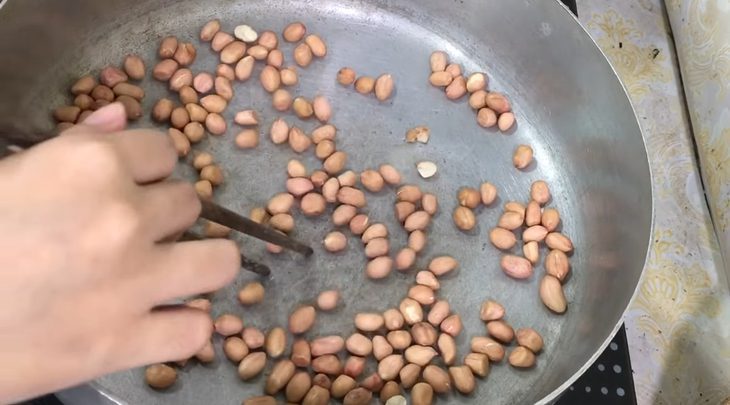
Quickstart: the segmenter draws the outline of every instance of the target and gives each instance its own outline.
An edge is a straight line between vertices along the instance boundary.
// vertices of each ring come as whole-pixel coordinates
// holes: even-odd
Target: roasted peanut
[[[354,84],[355,89],[358,93],[366,95],[374,91],[375,83],[375,79],[369,76],[362,76],[357,78]]]
[[[547,234],[545,241],[546,245],[551,249],[561,251],[565,253],[569,253],[573,250],[573,246],[572,242],[568,237],[561,233],[557,232],[552,232]]]
[[[445,52],[441,51],[434,51],[430,56],[430,60],[429,60],[432,73],[433,72],[441,72],[445,70],[448,63],[448,56]]]
[[[322,373],[330,375],[336,375],[342,373],[342,365],[338,357],[334,355],[324,355],[319,357],[313,358],[311,366],[313,371],[318,373]]]
[[[265,339],[265,348],[266,352],[270,358],[277,358],[281,356],[284,352],[286,348],[286,333],[283,328],[275,327],[269,331]]]
[[[326,44],[324,42],[318,35],[314,34],[310,34],[305,38],[305,42],[311,49],[312,53],[316,56],[321,58],[326,56],[327,50]]]
[[[349,86],[354,83],[356,78],[356,74],[354,70],[348,67],[342,67],[338,72],[337,76],[337,80],[341,85],[345,86]]]
[[[309,216],[317,216],[322,214],[326,208],[326,202],[324,198],[320,193],[312,192],[305,195],[302,199],[300,203],[300,209],[304,215]]]
[[[189,152],[191,147],[189,139],[180,131],[174,128],[170,128],[168,131],[168,135],[171,139],[174,145],[179,157],[187,156]]]
[[[332,383],[330,391],[333,398],[339,399],[344,397],[348,393],[357,387],[357,381],[351,377],[343,374],[337,377]]]
[[[333,310],[337,307],[340,297],[339,291],[335,290],[328,290],[320,293],[317,298],[317,307],[322,311],[329,311]]]
[[[454,210],[453,215],[453,220],[455,224],[460,230],[465,231],[470,231],[475,227],[476,223],[476,217],[472,210],[467,207],[459,206]]]
[[[281,84],[281,80],[280,75],[278,69],[272,66],[268,65],[261,70],[260,79],[262,86],[267,92],[272,93],[279,88]]]
[[[516,330],[516,335],[517,343],[521,346],[525,347],[534,353],[537,353],[541,351],[544,345],[543,339],[538,332],[531,328],[524,328]]]
[[[503,346],[498,342],[488,337],[480,336],[476,336],[471,339],[470,346],[472,351],[478,353],[484,354],[488,356],[490,361],[496,362],[500,362],[504,357],[505,351]]]
[[[307,67],[311,63],[313,56],[312,50],[309,45],[305,43],[301,43],[295,47],[293,55],[295,62],[301,67]]]
[[[226,338],[223,344],[223,350],[226,356],[229,360],[233,362],[238,363],[245,357],[249,354],[249,348],[247,347],[242,339],[236,336],[233,336]]]
[[[284,61],[284,56],[282,51],[278,49],[269,50],[266,60],[267,65],[272,66],[275,68],[280,69],[282,68]],[[283,84],[283,78],[282,81]]]
[[[265,290],[262,284],[258,282],[251,282],[243,286],[238,293],[238,299],[241,304],[246,305],[253,305],[262,302],[264,298],[265,294]]]
[[[259,34],[258,40],[258,44],[264,47],[269,50],[272,50],[278,47],[278,39],[276,33],[269,31],[264,31]]]
[[[250,55],[242,58],[236,65],[234,70],[235,78],[240,81],[245,81],[249,79],[252,75],[255,62],[255,59]]]
[[[483,90],[477,90],[470,95],[468,102],[471,108],[478,111],[482,110],[486,105],[486,100],[487,92]],[[490,108],[490,110],[494,116],[494,120],[496,123],[496,114]],[[482,124],[478,115],[477,119],[480,124]],[[467,86],[468,88],[468,81]]]
[[[247,49],[247,53],[248,55],[253,57],[255,60],[262,61],[268,58],[269,51],[264,47],[259,45],[255,45]]]
[[[294,67],[288,67],[280,70],[281,82],[284,86],[295,86],[298,82],[298,75]]]
[[[336,147],[334,142],[330,140],[324,140],[316,144],[315,154],[318,159],[323,160],[327,158],[332,155],[336,151]],[[338,184],[339,187],[339,181]]]
[[[220,62],[227,64],[233,64],[239,62],[244,56],[246,52],[247,47],[245,43],[241,41],[236,41],[234,40],[226,45],[220,52]]]
[[[173,385],[176,381],[177,377],[177,373],[175,369],[164,364],[157,364],[146,367],[145,371],[145,381],[150,387],[161,390],[166,389]]]
[[[195,89],[189,86],[185,86],[180,89],[178,93],[180,101],[183,105],[192,104],[197,104],[199,101],[198,93]]]
[[[550,275],[545,275],[542,279],[539,288],[539,292],[542,302],[552,311],[556,313],[561,314],[565,312],[567,308],[567,303],[560,280]]]
[[[223,135],[227,129],[227,125],[225,120],[220,114],[216,113],[209,113],[206,117],[205,122],[205,126],[208,132],[209,132],[213,135]]]
[[[127,74],[123,71],[115,67],[111,66],[107,66],[99,73],[100,83],[110,88],[114,87],[118,84],[122,82],[126,82],[129,78]]]
[[[240,333],[243,329],[243,321],[238,317],[234,315],[230,314],[223,314],[216,319],[214,323],[215,331],[219,334],[223,336],[229,336]]]
[[[310,101],[303,97],[298,97],[293,100],[292,107],[295,113],[299,118],[303,119],[307,119],[311,117],[314,112],[312,104]]]
[[[463,325],[460,316],[457,314],[452,314],[444,319],[441,323],[440,326],[441,331],[455,337],[459,335],[463,329]]]
[[[289,131],[288,140],[289,146],[297,153],[302,153],[308,149],[311,145],[311,140],[299,127],[293,126]]]
[[[395,379],[404,365],[404,360],[402,355],[398,354],[390,354],[379,361],[378,368],[378,374],[382,380],[389,381]]]
[[[169,89],[173,91],[178,91],[184,87],[193,85],[193,75],[190,69],[185,68],[181,68],[174,73],[169,80]]]
[[[449,256],[441,256],[439,257],[433,258],[429,264],[428,269],[432,272],[437,276],[441,276],[446,274],[454,270],[458,267],[458,262],[453,258]]]
[[[394,87],[392,75],[388,74],[383,74],[376,79],[374,86],[374,91],[376,98],[380,101],[385,101],[391,97]]]
[[[337,178],[339,183],[341,187],[354,187],[358,181],[359,177],[356,173],[351,170],[348,170],[341,174]]]
[[[330,400],[330,396],[328,390],[322,387],[315,385],[313,385],[307,393],[302,401],[302,405],[325,405],[329,404]]]
[[[431,74],[429,78],[429,82],[436,87],[446,87],[451,84],[453,80],[453,76],[449,73],[445,71],[436,71]]]
[[[425,382],[419,382],[414,385],[411,393],[411,397],[412,405],[431,405],[433,402],[433,394],[434,390],[430,384]]]
[[[294,374],[286,386],[285,392],[285,396],[288,402],[299,403],[305,396],[312,386],[312,380],[307,371],[299,371]]]
[[[169,120],[171,115],[174,108],[174,103],[170,100],[166,98],[161,98],[154,106],[152,112],[152,117],[155,121],[160,122],[165,122]]]
[[[431,307],[426,320],[434,326],[438,326],[449,316],[450,308],[448,301],[444,300],[439,300]]]
[[[306,28],[304,24],[300,22],[293,22],[286,26],[282,34],[283,38],[288,42],[298,42],[303,38],[306,33]]]
[[[267,394],[272,395],[276,393],[286,386],[289,381],[294,375],[296,371],[295,365],[289,359],[283,359],[276,363],[273,367],[266,381],[264,390]]]
[[[445,89],[445,93],[448,99],[452,100],[456,100],[462,97],[467,93],[466,82],[463,76],[456,76],[452,81]]]
[[[205,24],[202,28],[199,37],[201,41],[207,42],[211,41],[216,34],[220,31],[221,25],[219,19],[213,19]]]
[[[295,341],[292,345],[292,350],[291,359],[294,364],[298,367],[308,367],[311,361],[311,353],[309,344],[306,340],[300,339]]]
[[[416,364],[410,363],[404,366],[401,370],[399,374],[400,381],[403,388],[408,389],[414,386],[415,383],[417,382],[421,372],[421,367]]]
[[[185,125],[183,132],[184,134],[191,143],[196,143],[201,141],[205,136],[205,130],[202,125],[198,122],[190,122]]]
[[[527,145],[519,145],[516,149],[513,156],[513,162],[514,166],[518,169],[524,169],[529,166],[533,159],[533,151],[531,147]]]
[[[508,360],[510,364],[514,367],[519,368],[529,368],[534,366],[536,359],[534,353],[527,348],[521,346],[517,346],[510,354]]]
[[[272,216],[269,220],[269,225],[274,228],[282,232],[288,233],[292,231],[294,227],[294,221],[293,217],[289,214],[277,214]]]
[[[78,79],[72,86],[70,90],[73,95],[86,94],[90,94],[97,85],[97,81],[93,76],[89,75],[85,75]]]
[[[216,52],[221,52],[224,48],[230,44],[235,41],[235,38],[230,34],[223,31],[219,31],[214,34],[211,43],[211,49]]]
[[[164,59],[154,66],[152,74],[153,78],[159,81],[165,81],[169,80],[178,68],[178,62],[172,59]]]

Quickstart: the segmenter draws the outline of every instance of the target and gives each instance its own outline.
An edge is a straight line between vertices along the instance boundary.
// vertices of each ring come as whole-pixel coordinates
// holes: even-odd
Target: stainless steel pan
[[[0,126],[28,131],[49,129],[49,109],[67,102],[67,89],[77,75],[120,62],[126,53],[141,53],[151,65],[159,39],[171,33],[195,43],[200,26],[210,18],[220,18],[228,30],[241,23],[280,32],[287,22],[300,19],[329,43],[329,55],[301,72],[301,83],[294,92],[311,97],[320,92],[331,98],[335,111],[333,121],[340,129],[338,147],[350,152],[349,168],[360,170],[390,161],[402,170],[406,178],[441,196],[441,210],[431,228],[429,248],[417,263],[424,265],[428,256],[450,252],[462,262],[459,274],[444,281],[440,292],[463,317],[466,331],[457,339],[463,356],[471,336],[484,334],[477,307],[487,296],[505,303],[511,325],[532,326],[543,333],[547,345],[534,371],[517,371],[506,365],[496,365],[471,398],[452,395],[438,402],[516,404],[551,401],[589,366],[619,325],[643,270],[652,226],[651,176],[640,128],[624,90],[605,57],[566,9],[553,0],[376,0],[262,1],[124,0],[93,1],[11,0],[0,12]],[[486,234],[499,217],[500,209],[479,209],[477,231],[467,234],[455,230],[450,218],[458,187],[490,180],[499,187],[501,200],[526,200],[531,181],[547,179],[553,191],[553,205],[564,214],[563,230],[575,240],[574,271],[566,289],[570,304],[566,316],[554,316],[541,305],[537,293],[538,276],[524,283],[506,278],[498,267],[499,253],[489,244]],[[243,315],[247,324],[265,328],[285,324],[287,315],[295,305],[312,300],[321,289],[336,287],[343,291],[345,306],[334,314],[321,315],[312,334],[351,333],[353,313],[366,310],[380,311],[398,304],[414,274],[394,274],[385,282],[369,282],[363,276],[364,259],[359,241],[352,239],[347,252],[334,258],[319,247],[312,258],[267,256],[259,243],[243,241],[249,257],[268,263],[273,270],[264,306],[246,311],[235,302],[235,290],[252,276],[244,274],[232,287],[215,295],[215,312],[231,311]],[[262,378],[247,385],[238,380],[233,364],[221,359],[212,366],[186,367],[172,391],[158,394],[144,385],[140,369],[98,379],[94,387],[119,403],[233,404],[262,391]],[[229,136],[207,140],[198,148],[212,151],[223,164],[228,180],[219,193],[219,202],[242,213],[283,189],[286,161],[295,155],[266,141],[253,152],[236,151]],[[438,48],[446,51],[469,72],[487,71],[493,88],[510,94],[518,119],[517,129],[507,135],[479,128],[465,101],[451,102],[427,83],[429,53]],[[364,74],[392,73],[398,89],[392,102],[382,104],[335,84],[337,69],[347,65]],[[251,107],[263,113],[263,131],[275,117],[264,90],[255,81],[236,85],[236,96],[229,111]],[[391,225],[393,247],[404,246],[405,236],[392,217],[393,192],[384,192],[369,199],[370,216]],[[298,219],[296,238],[317,243],[331,227],[326,219]],[[511,151],[521,142],[535,148],[537,165],[524,174],[511,167]],[[433,133],[428,145],[404,144],[404,132],[415,125],[428,125]],[[413,165],[424,158],[438,163],[441,172],[426,182],[418,178]],[[195,70],[214,70],[215,61],[206,45],[200,45]],[[145,107],[167,92],[164,85],[147,79]],[[191,177],[193,173],[181,164],[180,175]],[[285,56],[291,61],[291,45],[284,44]],[[309,167],[316,167],[314,156],[305,156]],[[314,123],[300,123],[309,131]]]

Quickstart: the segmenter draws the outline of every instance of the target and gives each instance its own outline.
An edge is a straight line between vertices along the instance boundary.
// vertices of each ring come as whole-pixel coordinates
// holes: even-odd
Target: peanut
[[[289,214],[277,214],[272,216],[269,220],[269,225],[274,228],[282,232],[288,233],[292,231],[294,227],[294,221],[293,217]]]
[[[212,344],[209,340],[198,353],[196,353],[194,357],[201,363],[212,363],[215,359],[215,352]]]
[[[296,371],[295,365],[289,359],[283,359],[276,363],[272,369],[265,383],[265,392],[270,395],[273,395],[285,387],[290,380],[294,375]]]
[[[539,288],[539,292],[541,299],[545,306],[555,313],[561,314],[565,312],[567,308],[567,302],[559,279],[550,275],[545,275],[541,281]]]
[[[229,80],[229,81],[233,81],[236,78],[234,68],[229,65],[220,63],[217,67],[216,70],[216,75],[219,77],[223,77]]]
[[[376,79],[374,86],[374,91],[376,98],[380,101],[385,101],[391,97],[393,91],[394,85],[392,76],[389,74],[383,74]]]
[[[334,141],[336,134],[336,129],[332,124],[327,124],[317,128],[312,131],[312,138],[314,143],[318,144],[325,140]]]
[[[219,114],[223,112],[227,106],[228,102],[222,97],[216,94],[210,94],[200,99],[200,103],[202,107],[206,109],[210,113],[215,113]]]
[[[272,93],[279,88],[281,84],[281,80],[279,72],[275,67],[268,65],[261,70],[260,79],[262,86],[267,92]]]
[[[250,349],[258,349],[264,346],[265,342],[265,336],[262,331],[257,328],[252,327],[248,327],[243,330],[242,337],[244,341]]]
[[[322,214],[326,208],[326,202],[324,198],[320,193],[312,192],[305,195],[302,199],[300,203],[300,208],[303,214],[307,216],[317,216]]]
[[[152,117],[155,121],[160,122],[165,122],[169,120],[173,110],[174,106],[173,102],[167,98],[163,98],[158,100],[154,106],[152,112]]]
[[[441,51],[434,51],[430,56],[430,60],[429,60],[432,73],[433,72],[441,72],[445,70],[448,63],[448,56],[445,52]]]
[[[395,204],[395,211],[396,217],[400,223],[404,223],[408,216],[410,216],[416,210],[416,206],[412,203],[407,201],[401,201]]]
[[[227,125],[225,120],[220,114],[216,113],[209,113],[206,117],[205,122],[205,126],[208,132],[209,132],[213,135],[223,135],[227,129]]]
[[[407,400],[401,395],[401,391],[400,386],[397,382],[393,381],[387,381],[383,387],[380,392],[380,400],[382,404],[389,405],[407,405]]]
[[[265,290],[262,284],[258,282],[251,282],[243,286],[238,293],[238,298],[239,302],[243,305],[253,305],[262,302],[265,294]]]
[[[451,84],[453,80],[453,76],[449,73],[445,71],[436,71],[430,75],[429,80],[430,84],[436,87],[446,87]]]
[[[185,107],[176,107],[171,111],[170,121],[173,127],[180,129],[184,128],[190,121],[190,117]]]
[[[456,344],[454,338],[450,335],[445,333],[441,333],[437,341],[437,346],[441,356],[443,360],[446,365],[452,365],[456,361],[457,351]]]
[[[283,119],[279,118],[272,123],[270,131],[270,135],[271,139],[274,144],[282,144],[288,141],[290,131],[289,126]]]
[[[260,374],[263,370],[266,364],[266,353],[262,352],[251,352],[239,363],[238,370],[238,374],[241,379],[245,381],[253,378]]]
[[[462,187],[459,191],[457,195],[457,199],[460,205],[469,208],[474,209],[480,204],[481,200],[481,196],[480,192],[473,188],[467,187]]]
[[[486,327],[487,331],[489,335],[503,343],[508,344],[513,340],[515,335],[512,327],[503,320],[496,320],[487,322]]]
[[[330,311],[334,310],[337,306],[340,298],[340,293],[336,290],[328,290],[320,293],[317,298],[317,307],[322,311]]]
[[[243,358],[247,356],[249,352],[249,348],[247,347],[242,339],[236,336],[232,336],[227,338],[226,338],[223,344],[223,350],[227,358],[231,361],[235,363],[239,363]]]
[[[376,238],[368,242],[365,248],[365,256],[371,259],[386,255],[389,253],[389,241],[385,238]]]
[[[545,241],[546,245],[551,249],[561,251],[565,253],[570,253],[573,249],[573,245],[571,240],[566,236],[561,233],[557,232],[552,232],[547,234]]]
[[[410,347],[412,340],[411,334],[407,331],[403,330],[393,330],[387,334],[386,338],[389,344],[396,350],[404,350],[409,347]]]
[[[338,376],[332,384],[330,391],[333,398],[339,399],[344,397],[351,391],[357,387],[357,381],[351,377],[345,374]]]
[[[338,200],[342,204],[346,204],[354,206],[358,208],[363,208],[366,204],[366,200],[364,194],[361,190],[351,187],[341,187],[338,192],[337,196]]]
[[[411,333],[414,343],[418,345],[427,346],[433,346],[437,341],[438,333],[434,327],[430,323],[426,322],[418,322],[411,327]]]
[[[456,76],[452,81],[445,89],[445,93],[448,99],[452,100],[456,100],[464,96],[467,92],[466,85],[466,81],[463,76]]]
[[[376,223],[369,226],[362,235],[361,239],[363,243],[368,244],[373,240],[379,238],[387,238],[389,233],[387,228],[384,224],[380,223]]]
[[[523,248],[523,256],[528,260],[529,260],[532,265],[535,265],[539,260],[539,247],[538,242],[534,241],[524,243]]]
[[[298,42],[303,38],[306,33],[306,27],[303,23],[299,22],[293,22],[286,26],[284,30],[282,35],[284,39],[288,42]]]
[[[90,94],[97,85],[97,81],[93,76],[89,75],[85,75],[78,79],[72,86],[70,90],[73,95],[86,94]]]
[[[162,39],[158,50],[158,54],[160,58],[171,58],[174,54],[178,46],[178,41],[176,37],[172,36],[169,36]]]
[[[410,363],[412,363],[422,367],[427,365],[437,354],[437,353],[433,348],[429,346],[413,345],[406,349],[404,353],[406,360]]]
[[[530,201],[527,206],[525,213],[525,225],[529,227],[535,226],[540,224],[541,220],[541,216],[542,214],[540,204],[535,201]]]
[[[304,333],[310,329],[314,323],[316,318],[316,309],[312,306],[302,306],[295,310],[289,317],[289,331],[293,334],[300,334]]]
[[[166,81],[170,79],[177,70],[179,65],[175,60],[171,59],[164,59],[156,65],[153,69],[152,75],[156,80],[161,81]]]
[[[313,357],[318,357],[323,355],[332,354],[336,354],[342,350],[345,346],[345,342],[342,337],[333,335],[334,336],[327,336],[314,339],[310,344],[311,353]]]
[[[176,381],[177,377],[177,373],[174,368],[171,367],[164,364],[156,364],[147,367],[145,370],[145,381],[150,387],[161,390],[166,389],[173,385]]]
[[[311,117],[314,112],[313,108],[312,103],[303,97],[296,97],[293,101],[292,107],[295,113],[299,118],[303,119],[307,119]]]
[[[416,364],[410,363],[404,366],[401,370],[399,374],[400,381],[403,388],[408,389],[415,386],[413,385],[417,382],[421,372],[421,367]]]
[[[453,258],[449,256],[442,256],[433,258],[429,264],[428,269],[432,272],[437,276],[442,276],[454,270],[458,267],[458,262]]]
[[[189,86],[185,86],[180,89],[178,93],[180,101],[184,106],[191,103],[196,104],[199,102],[198,92],[193,88]]]
[[[438,209],[438,201],[437,197],[433,194],[429,193],[425,193],[422,198],[421,203],[423,210],[427,212],[431,216],[435,215]]]
[[[469,76],[467,80],[466,85],[467,90],[471,93],[481,90],[483,91],[487,84],[487,78],[485,74],[481,73],[474,73]]]
[[[451,388],[451,381],[447,372],[441,368],[435,365],[429,365],[424,368],[422,375],[422,378],[432,387],[435,392],[440,394],[444,394],[449,392]]]
[[[214,87],[217,95],[223,97],[226,101],[230,101],[234,95],[233,89],[230,80],[224,77],[216,77],[214,83]]]
[[[196,182],[194,186],[197,194],[201,199],[208,200],[212,198],[213,188],[212,183],[207,180],[203,180]]]
[[[246,52],[247,47],[244,42],[234,40],[225,46],[220,52],[220,62],[227,64],[233,64],[239,62],[244,56]]]
[[[472,351],[478,353],[484,354],[488,356],[490,361],[495,362],[500,362],[504,357],[505,352],[504,348],[501,344],[494,340],[488,337],[480,336],[476,336],[471,339],[470,346]]]
[[[312,385],[311,377],[307,371],[300,371],[295,373],[286,386],[285,395],[288,402],[299,403],[305,396],[310,389]]]
[[[313,371],[318,373],[322,373],[330,375],[334,375],[342,373],[342,365],[338,357],[334,355],[329,354],[314,358],[311,365]]]
[[[423,271],[419,271],[416,276],[416,283],[427,287],[434,291],[440,289],[440,284],[438,280],[432,272],[425,270]]]
[[[135,99],[131,97],[125,95],[121,95],[116,98],[116,102],[123,104],[128,120],[135,120],[140,118],[142,114],[142,108],[139,102]]]
[[[516,242],[516,237],[514,233],[506,229],[501,228],[497,227],[490,231],[489,236],[490,241],[493,245],[499,249],[504,250],[508,250],[515,246]]]
[[[220,31],[221,25],[219,19],[213,19],[205,24],[202,28],[200,34],[200,40],[206,42],[210,42],[216,34]]]
[[[425,246],[426,242],[426,234],[422,231],[414,231],[409,234],[408,241],[408,247],[416,253],[420,253]]]
[[[499,218],[497,226],[504,229],[512,231],[517,229],[521,227],[523,223],[524,219],[524,215],[513,211],[506,212]]]
[[[401,181],[401,176],[397,169],[391,165],[387,164],[384,164],[379,167],[378,171],[386,183],[392,185],[398,185]]]
[[[292,350],[291,359],[294,364],[298,367],[308,367],[311,361],[311,353],[309,344],[306,340],[300,339],[295,341],[292,345]]]
[[[180,131],[174,128],[170,128],[168,131],[168,135],[171,139],[174,145],[179,157],[183,157],[187,155],[190,151],[191,146],[188,138]]]
[[[298,82],[298,75],[294,67],[288,67],[280,70],[281,82],[284,86],[295,86]]]
[[[265,348],[266,352],[270,358],[277,358],[281,356],[284,352],[286,348],[286,333],[284,329],[280,327],[276,327],[271,329],[267,335],[265,341]]]
[[[364,95],[371,93],[374,89],[375,85],[375,79],[369,76],[362,76],[356,79],[354,86],[357,92]]]
[[[332,113],[332,109],[328,100],[322,95],[318,95],[313,99],[312,106],[314,114],[317,119],[323,123],[325,123],[331,119]]]
[[[326,250],[330,252],[338,252],[343,250],[347,245],[347,240],[345,235],[340,232],[334,231],[336,232],[330,232],[325,238],[323,242]]]
[[[111,88],[122,82],[127,82],[128,78],[127,74],[121,70],[115,67],[107,66],[99,73],[100,80],[101,84]]]
[[[560,223],[560,216],[558,211],[553,208],[545,208],[542,214],[541,223],[548,231],[553,232],[557,228]]]
[[[398,354],[392,354],[387,356],[380,361],[378,365],[378,374],[382,380],[389,381],[395,379],[404,365],[404,360],[402,355]]]
[[[411,397],[412,405],[431,405],[433,402],[433,390],[432,386],[427,383],[423,382],[419,382],[414,385],[411,393]]]
[[[297,153],[302,153],[308,149],[311,145],[311,140],[299,127],[293,126],[289,131],[288,140],[289,146]]]
[[[535,355],[533,352],[526,348],[521,346],[517,346],[510,354],[508,360],[510,364],[514,367],[519,368],[530,368],[534,366],[536,360]]]
[[[314,170],[310,176],[310,179],[315,187],[317,188],[321,188],[330,177],[329,176],[325,171],[321,170]]]
[[[326,405],[330,403],[330,398],[329,391],[326,389],[316,385],[313,385],[307,393],[307,394],[302,401],[302,405]]]
[[[330,140],[324,140],[316,144],[315,154],[318,159],[323,160],[330,156],[335,152],[336,148],[335,143]],[[337,184],[339,185],[339,181]]]
[[[282,51],[278,49],[270,49],[267,56],[266,61],[267,65],[272,66],[277,69],[281,69],[283,65],[284,61],[284,56]],[[283,84],[283,77],[282,82]]]
[[[338,71],[337,78],[338,83],[344,86],[349,86],[354,83],[356,78],[356,74],[354,70],[348,67],[343,67]]]
[[[486,100],[487,92],[483,90],[477,90],[471,94],[469,98],[468,103],[472,109],[479,111],[486,106]],[[496,122],[496,114],[490,109],[494,115],[494,118]],[[478,121],[481,125],[481,122],[478,115]],[[467,86],[468,88],[468,81]]]
[[[527,145],[519,145],[516,149],[513,156],[513,162],[514,166],[518,169],[524,169],[529,166],[533,159],[533,151],[531,147]]]
[[[200,176],[201,179],[210,181],[212,185],[217,186],[223,183],[224,176],[222,171],[219,166],[213,164],[203,168],[201,171]]]
[[[431,216],[427,212],[423,211],[417,211],[407,217],[404,223],[404,228],[409,232],[417,230],[425,230],[429,225],[431,220]]]
[[[113,91],[117,96],[125,95],[134,98],[139,101],[144,97],[145,93],[143,89],[138,86],[129,83],[123,82],[114,86]]]
[[[185,86],[189,86],[193,85],[193,75],[189,68],[181,68],[174,73],[169,80],[169,89],[173,91],[178,91]]]
[[[546,273],[558,279],[559,281],[564,282],[570,271],[570,266],[568,257],[562,250],[551,250],[545,260],[545,264]]]
[[[258,38],[258,44],[264,47],[269,50],[272,50],[278,47],[278,40],[277,36],[274,32],[270,31],[262,31]]]
[[[457,314],[452,314],[445,319],[441,322],[440,327],[441,331],[455,337],[459,335],[463,329],[463,325],[460,316]]]
[[[540,225],[536,225],[528,228],[523,232],[522,238],[525,243],[533,241],[539,242],[543,241],[548,233],[547,229]]]
[[[541,351],[544,345],[543,339],[538,332],[531,328],[521,328],[523,329],[518,329],[516,333],[517,343],[521,346],[525,347],[535,354]]]
[[[258,146],[259,138],[259,134],[257,130],[251,129],[245,129],[237,134],[235,138],[235,143],[238,148],[243,149],[249,149],[254,148]]]
[[[342,171],[347,161],[347,153],[340,151],[336,151],[326,159],[323,163],[323,167],[326,172],[331,175],[335,175]]]
[[[411,143],[417,142],[424,143],[428,143],[430,136],[430,129],[425,126],[418,126],[407,130],[405,138],[406,142]]]
[[[234,122],[239,125],[245,126],[254,125],[258,125],[259,123],[258,114],[253,110],[244,110],[237,113],[234,118]]]
[[[128,77],[134,80],[142,80],[145,75],[145,66],[143,60],[139,56],[135,55],[127,55],[124,60],[123,65],[124,70]]]
[[[295,62],[301,67],[307,67],[311,63],[313,56],[312,50],[309,45],[305,43],[301,43],[295,47],[293,55]]]
[[[533,274],[533,267],[529,260],[515,255],[504,255],[501,259],[500,264],[505,274],[516,279],[527,279]]]
[[[372,392],[365,388],[361,387],[360,388],[356,388],[347,393],[343,400],[343,405],[366,405],[370,404],[372,399]]]
[[[249,79],[252,75],[255,62],[255,59],[251,56],[244,56],[236,65],[234,71],[236,79],[240,81],[245,81]]]
[[[462,75],[462,70],[460,65],[456,63],[451,63],[446,66],[445,71],[450,74],[454,78],[455,78]]]
[[[489,108],[493,110],[498,114],[502,114],[510,111],[511,109],[510,102],[503,94],[495,92],[490,92],[487,96],[486,101]]]
[[[476,382],[473,374],[470,368],[464,365],[465,366],[451,367],[449,369],[449,374],[453,381],[456,390],[463,394],[468,395],[474,391]]]
[[[412,267],[415,262],[416,256],[416,252],[412,249],[407,247],[400,250],[397,254],[395,260],[395,265],[397,270],[401,271],[405,271]]]
[[[255,222],[260,224],[264,224],[268,222],[269,218],[269,215],[265,209],[261,207],[255,207],[251,209],[249,214],[249,218]]]
[[[215,331],[219,334],[223,336],[229,336],[240,333],[243,329],[243,321],[238,317],[234,315],[230,314],[223,314],[216,319],[214,323]]]
[[[216,52],[221,52],[224,48],[236,40],[234,37],[228,33],[222,31],[218,31],[218,32],[214,34],[211,43],[211,49]]]
[[[114,100],[115,96],[112,89],[104,85],[101,84],[94,87],[91,92],[91,97],[95,99],[97,102],[101,100],[111,102]]]
[[[430,305],[434,303],[436,299],[435,294],[433,290],[427,286],[418,284],[411,287],[408,292],[408,297],[416,301],[422,305]]]
[[[353,206],[344,204],[337,207],[334,211],[332,215],[332,221],[336,226],[340,226],[345,225],[350,223],[353,218],[357,215],[357,209]],[[331,184],[329,181],[324,184],[327,186],[327,184]],[[336,202],[336,195],[335,200]]]
[[[369,262],[366,267],[366,274],[369,278],[374,279],[381,279],[386,277],[390,274],[393,265],[393,261],[390,257],[386,256],[382,256],[374,259]]]
[[[276,405],[276,398],[275,398],[271,396],[258,396],[254,397],[250,397],[243,401],[242,405]]]
[[[445,300],[438,300],[431,308],[429,312],[426,320],[434,326],[438,326],[449,316],[450,308],[449,303]]]
[[[514,113],[510,112],[501,113],[498,119],[497,124],[499,131],[506,132],[512,128],[515,122],[515,117]]]
[[[384,337],[380,335],[375,335],[372,340],[373,344],[373,355],[377,361],[379,361],[393,353],[393,349]]]
[[[312,381],[314,385],[322,387],[326,389],[330,389],[331,387],[332,382],[329,377],[325,374],[320,373],[315,375]]]
[[[202,125],[198,122],[189,122],[184,126],[183,132],[189,141],[189,142],[194,143],[200,142],[205,136],[205,130]]]
[[[353,187],[355,186],[359,178],[357,174],[351,170],[348,170],[337,177],[341,187],[347,187],[345,186]]]
[[[371,354],[373,349],[371,340],[365,336],[359,333],[355,333],[348,338],[345,343],[347,351],[357,356],[365,357]]]
[[[421,305],[416,301],[410,298],[405,298],[400,302],[399,309],[406,323],[410,325],[423,321],[423,311]]]
[[[192,43],[180,43],[177,48],[172,58],[177,61],[180,66],[187,66],[193,63],[196,57],[197,53],[196,49]]]
[[[480,377],[486,377],[489,373],[489,358],[487,355],[480,353],[469,353],[464,360],[464,364],[470,368],[473,373]]]
[[[472,210],[468,208],[463,206],[459,206],[454,210],[453,215],[453,220],[455,224],[460,230],[465,231],[469,231],[473,229],[476,225],[476,217]]]
[[[64,122],[75,123],[78,117],[81,112],[80,108],[76,106],[63,106],[55,109],[53,113],[54,118],[59,122]]]
[[[369,222],[369,217],[364,214],[355,215],[350,221],[349,224],[350,231],[355,235],[361,235],[365,231],[368,226]]]
[[[224,238],[228,237],[231,231],[229,227],[210,221],[205,221],[203,233],[207,238]]]
[[[326,44],[324,42],[318,35],[314,34],[310,34],[304,40],[306,44],[310,47],[312,52],[314,56],[322,58],[322,57],[326,56],[327,50]]]

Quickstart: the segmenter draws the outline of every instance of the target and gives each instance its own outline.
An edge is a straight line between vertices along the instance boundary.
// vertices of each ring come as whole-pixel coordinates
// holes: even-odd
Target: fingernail
[[[118,103],[113,103],[101,108],[90,115],[84,120],[83,124],[86,125],[107,128],[116,128],[120,127],[123,128],[126,121],[126,115],[123,104],[116,102]]]

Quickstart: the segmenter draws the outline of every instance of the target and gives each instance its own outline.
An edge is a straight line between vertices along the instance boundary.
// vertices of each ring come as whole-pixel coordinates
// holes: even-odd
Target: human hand
[[[77,384],[111,372],[147,364],[189,358],[211,338],[212,324],[208,314],[189,307],[158,307],[174,299],[215,290],[230,282],[240,269],[240,253],[233,242],[224,240],[169,242],[195,222],[202,208],[192,185],[168,179],[178,158],[167,136],[148,130],[123,130],[127,120],[120,104],[113,104],[90,115],[84,123],[70,129],[58,137],[0,161],[0,355],[0,403],[17,401]]]

